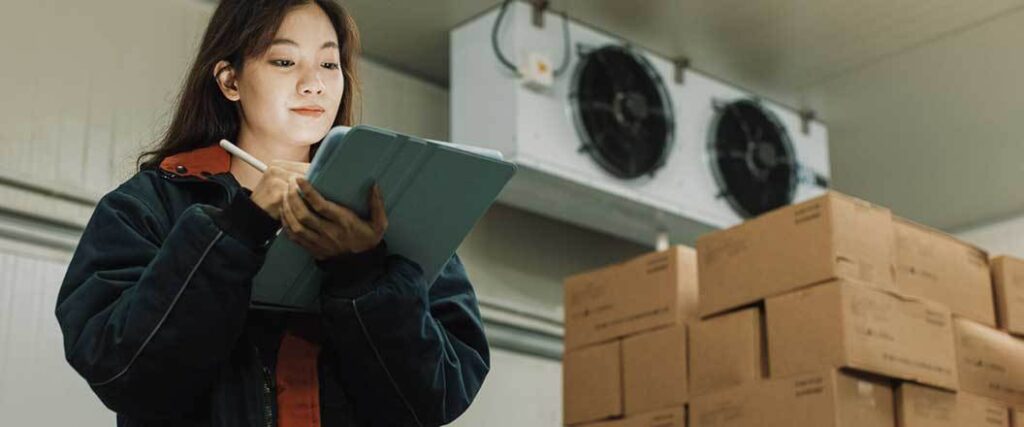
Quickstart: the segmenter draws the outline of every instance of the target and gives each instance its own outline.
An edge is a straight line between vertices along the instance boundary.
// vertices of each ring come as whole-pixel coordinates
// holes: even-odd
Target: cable
[[[561,14],[563,18],[563,35],[564,43],[562,64],[554,71],[554,77],[558,77],[564,73],[568,67],[571,49],[570,46],[570,38],[567,12],[563,10]]]
[[[511,0],[504,0],[498,15],[493,26],[491,39],[492,43],[492,47],[499,61],[507,68],[513,71],[518,77],[519,73],[517,67],[508,60],[501,51],[497,36],[500,24],[506,12],[507,7]]]
[[[493,49],[499,62],[518,76],[521,76],[517,66],[507,59],[501,50],[498,40],[498,34],[500,26],[509,5],[513,0],[504,0],[500,9],[498,15],[492,28],[491,39]],[[567,12],[563,11],[561,14],[563,18],[563,28],[564,50],[562,62],[560,66],[553,72],[554,77],[559,77],[567,70],[570,56],[570,38]]]

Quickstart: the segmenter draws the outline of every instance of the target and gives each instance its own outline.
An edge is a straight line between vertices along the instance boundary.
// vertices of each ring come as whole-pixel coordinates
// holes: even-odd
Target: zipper
[[[228,205],[232,201],[234,194],[228,183],[223,181],[222,182],[219,176],[213,175],[208,177],[208,181],[212,181],[222,189],[224,193]]]
[[[262,409],[261,415],[264,427],[273,427],[274,421],[272,405],[274,381],[268,368],[263,365],[261,359],[258,348],[253,344],[256,355],[256,360],[261,370],[262,398],[261,397]]]
[[[211,182],[222,190],[225,196],[226,204],[230,204],[233,198],[234,194],[232,190],[234,186],[229,182],[224,181],[228,180],[237,182],[232,175],[229,177],[223,177],[222,174],[208,175],[205,180],[193,177],[181,177],[160,169],[160,172],[164,178],[172,182],[195,183],[204,184],[202,183]],[[229,171],[226,175],[230,175]]]

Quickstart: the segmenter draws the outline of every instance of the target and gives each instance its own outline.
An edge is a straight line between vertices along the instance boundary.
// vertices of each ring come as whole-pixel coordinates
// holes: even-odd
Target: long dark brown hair
[[[340,67],[344,73],[345,87],[334,125],[352,126],[359,97],[359,87],[356,70],[356,60],[360,51],[359,33],[354,21],[344,8],[334,0],[222,0],[213,15],[204,34],[200,48],[177,100],[176,110],[171,123],[152,149],[142,152],[135,161],[139,170],[156,167],[165,157],[214,144],[223,138],[235,141],[240,129],[241,119],[234,103],[223,96],[213,75],[214,65],[221,60],[227,60],[239,76],[242,72],[245,59],[261,56],[269,47],[280,25],[288,11],[297,6],[313,3],[319,6],[329,18],[336,32],[340,46]],[[311,159],[319,146],[319,142],[310,147]]]

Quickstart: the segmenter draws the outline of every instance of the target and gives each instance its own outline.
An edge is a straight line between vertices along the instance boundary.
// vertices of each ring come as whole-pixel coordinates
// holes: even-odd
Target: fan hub
[[[627,126],[632,126],[636,123],[645,120],[649,113],[649,108],[647,98],[641,94],[636,92],[619,92],[615,94],[613,102],[614,113],[617,120],[620,124]]]
[[[790,203],[793,199],[795,191],[797,164],[786,129],[770,111],[764,108],[755,100],[744,99],[716,105],[717,114],[709,131],[709,149],[712,155],[712,169],[722,195],[742,217],[749,218]]]
[[[776,167],[779,163],[776,147],[769,142],[761,141],[757,141],[750,144],[748,153],[749,165],[750,169],[757,175],[761,176],[766,174],[772,169]]]
[[[574,124],[582,142],[581,151],[586,153],[605,170],[618,178],[631,179],[646,175],[653,176],[654,171],[663,166],[673,144],[674,120],[670,98],[657,72],[644,57],[626,46],[608,45],[585,52],[573,73],[570,98]]]

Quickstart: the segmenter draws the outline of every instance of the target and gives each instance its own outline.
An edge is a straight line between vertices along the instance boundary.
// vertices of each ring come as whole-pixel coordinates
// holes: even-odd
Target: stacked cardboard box
[[[785,376],[826,366],[845,367],[898,379],[914,381],[952,390],[957,390],[957,370],[951,319],[948,309],[938,304],[872,288],[852,281],[839,280],[769,299],[766,304],[770,371],[773,376]]]
[[[686,427],[686,421],[685,413],[683,407],[677,407],[651,412],[620,419],[593,423],[586,426],[588,427]]]
[[[1010,427],[1009,405],[962,391],[958,393],[936,389],[911,383],[902,383],[897,392],[897,403],[898,427],[965,427],[969,426],[986,427]]]
[[[964,319],[957,318],[954,322],[956,334],[956,342],[961,389],[976,394],[994,399],[1024,408],[1024,342],[998,330]]]
[[[692,397],[690,409],[690,426],[709,427],[793,427],[797,426],[832,427],[892,427],[894,421],[893,390],[886,381],[865,376],[860,377],[834,369],[828,369],[818,372],[806,373],[751,383],[726,390]]]
[[[898,217],[894,222],[896,245],[894,265],[895,282],[900,292],[921,297],[946,305],[956,316],[970,319],[989,326],[996,326],[995,309],[993,305],[993,292],[987,252],[958,240],[950,236]]]
[[[659,425],[673,425],[657,415],[659,410],[681,410],[688,399],[687,322],[696,318],[697,287],[696,254],[692,248],[676,246],[665,251],[648,254],[625,262],[570,277],[565,280],[566,331],[565,336],[566,352],[563,359],[563,422],[568,425],[622,418],[617,425],[640,426],[649,421]]]
[[[858,280],[883,288],[893,288],[891,265],[894,251],[892,217],[889,210],[852,198],[833,193],[806,202],[773,211],[735,227],[701,236],[697,242],[700,290],[699,311],[705,317],[758,302],[767,298],[839,278]]]
[[[768,371],[766,354],[765,335],[763,325],[763,310],[754,307],[721,315],[704,321],[694,322],[690,328],[690,390],[692,394],[699,395],[752,382],[766,377]]]
[[[630,282],[630,274],[643,279],[646,269],[627,263],[567,279],[566,370],[588,378],[566,388],[566,424],[576,424],[606,419],[602,425],[650,425],[658,410],[680,410],[685,401],[690,427],[861,426],[895,427],[1024,425],[1024,371],[1024,342],[1011,334],[1024,334],[1024,260],[1001,256],[990,263],[986,252],[951,236],[892,215],[889,209],[831,191],[820,197],[772,211],[740,225],[700,237],[695,245],[700,299],[681,297],[693,294],[695,284],[677,280],[674,286],[616,286],[593,277],[614,277],[616,283]],[[607,376],[607,384],[594,384],[596,375],[573,368],[576,358],[598,350],[617,361],[601,369]],[[664,321],[651,321],[653,300],[661,300],[675,309]],[[597,313],[617,313],[588,323],[592,328],[581,328],[579,319]],[[642,257],[680,258],[678,247],[669,255],[656,253]],[[606,406],[577,417],[580,406]],[[583,305],[583,296],[603,301]]]
[[[1024,260],[1008,256],[1001,256],[992,259],[992,276],[995,289],[997,316],[1000,328],[1016,335],[1024,335]]]

